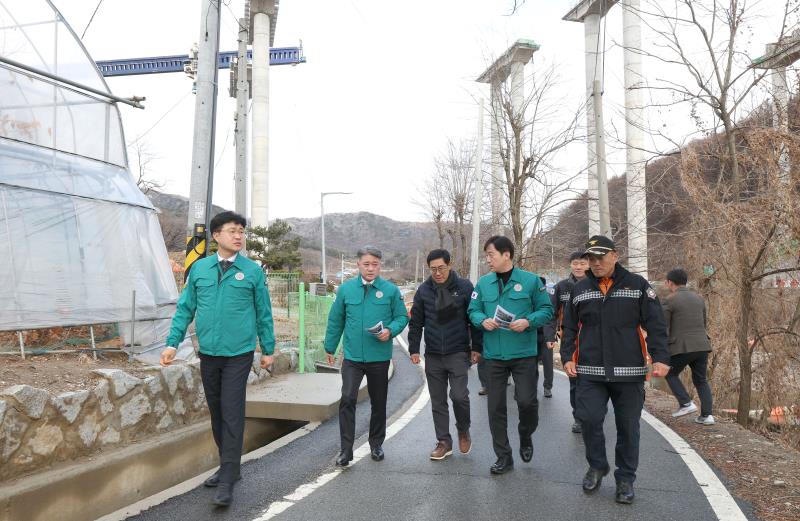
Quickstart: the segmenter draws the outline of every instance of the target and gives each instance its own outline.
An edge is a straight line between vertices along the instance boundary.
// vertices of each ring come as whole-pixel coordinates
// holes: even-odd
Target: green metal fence
[[[328,316],[335,297],[331,296],[319,296],[311,294],[305,292],[304,284],[300,282],[297,303],[299,327],[298,344],[298,372],[316,372],[316,362],[324,362],[326,358],[324,347],[324,341],[327,324]]]
[[[297,297],[300,280],[300,274],[292,272],[269,272],[267,275],[267,283],[273,308],[273,313],[279,316],[286,316],[290,318],[297,308]],[[291,297],[294,296],[294,301]]]

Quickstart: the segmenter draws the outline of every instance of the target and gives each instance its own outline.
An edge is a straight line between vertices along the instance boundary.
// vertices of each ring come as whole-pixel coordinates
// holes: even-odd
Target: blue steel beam
[[[103,76],[107,77],[162,73],[183,72],[186,65],[190,62],[189,54],[154,57],[96,61],[97,66]],[[293,65],[306,62],[302,47],[270,48],[270,65]],[[218,68],[223,69],[230,68],[232,60],[239,54],[236,50],[228,52],[219,52],[218,57]],[[247,54],[248,59],[252,60],[252,52],[248,49]]]

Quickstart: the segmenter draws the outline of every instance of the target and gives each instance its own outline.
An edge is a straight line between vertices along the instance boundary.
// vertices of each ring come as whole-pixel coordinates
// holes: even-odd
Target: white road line
[[[298,486],[291,494],[284,496],[283,501],[274,502],[256,518],[252,521],[267,521],[282,513],[295,504],[308,496],[316,490],[339,476],[345,470],[340,467],[332,471],[322,475],[312,482]],[[429,395],[426,381],[424,380],[424,385],[421,393],[409,409],[387,427],[386,432],[386,440],[390,439],[399,432],[426,407],[429,401]],[[370,453],[369,443],[365,443],[356,449],[350,465],[355,464]],[[400,335],[394,338],[408,354],[408,344]],[[420,365],[424,370],[424,360],[420,359]]]
[[[665,424],[644,409],[642,415],[643,419],[663,437],[664,437],[681,457],[693,475],[715,513],[720,521],[747,521],[747,517],[743,513],[729,492],[709,466],[693,449],[688,442]]]
[[[703,458],[693,449],[689,443],[669,427],[647,411],[643,409],[642,418],[666,440],[681,457],[695,479],[717,517],[721,521],[747,521],[747,518],[729,492]],[[563,371],[555,370],[564,377],[568,376]]]

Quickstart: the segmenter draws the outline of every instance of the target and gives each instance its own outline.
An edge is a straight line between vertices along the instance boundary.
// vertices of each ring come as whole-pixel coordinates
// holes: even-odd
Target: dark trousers
[[[386,430],[386,408],[388,385],[388,377],[389,361],[373,362],[355,362],[345,358],[341,367],[342,385],[341,399],[339,409],[339,419],[341,450],[352,452],[355,435],[355,414],[359,388],[363,377],[367,377],[367,385],[371,406],[371,412],[369,432],[369,443],[371,448],[381,447],[385,438]]]
[[[609,467],[606,455],[606,447],[603,426],[607,410],[607,403],[609,398],[613,404],[617,434],[615,453],[616,470],[614,474],[617,481],[634,482],[638,465],[640,430],[640,417],[644,402],[644,382],[613,382],[593,381],[579,375],[577,380],[576,399],[576,414],[582,425],[582,433],[585,446],[587,462],[592,469],[604,469]]]
[[[507,433],[507,402],[506,398],[508,378],[511,374],[515,384],[514,397],[517,403],[519,416],[518,432],[521,442],[530,438],[538,426],[538,410],[537,387],[538,381],[537,360],[535,356],[508,360],[486,360],[488,381],[488,413],[494,451],[497,457],[511,458],[512,452]]]
[[[239,478],[245,419],[246,391],[247,380],[253,361],[253,351],[240,355],[229,357],[200,354],[200,369],[203,386],[210,414],[213,436],[219,452],[220,467],[219,474],[220,483],[232,483]]]
[[[459,432],[469,431],[470,425],[470,405],[468,389],[468,372],[470,365],[468,352],[461,352],[444,355],[425,354],[425,372],[430,395],[434,425],[437,440],[452,444],[452,438],[449,431],[450,420],[447,397],[448,383],[450,387],[450,396],[456,421],[456,427]]]
[[[482,388],[488,389],[488,373],[487,362],[482,356],[477,364],[477,369],[479,381]]]
[[[577,381],[577,377],[569,377],[570,395],[570,404],[572,408],[572,412],[573,418],[577,420],[576,411],[576,395]]]
[[[667,383],[675,396],[680,406],[687,404],[692,400],[680,379],[680,375],[687,365],[690,367],[692,381],[697,391],[701,404],[701,416],[707,416],[712,414],[712,394],[706,376],[708,357],[709,352],[692,352],[673,355],[670,362],[671,368],[666,378]]]
[[[553,350],[549,349],[545,346],[540,346],[537,358],[542,364],[544,380],[543,381],[543,388],[548,389],[552,389],[553,385],[553,377],[554,373],[553,364]]]

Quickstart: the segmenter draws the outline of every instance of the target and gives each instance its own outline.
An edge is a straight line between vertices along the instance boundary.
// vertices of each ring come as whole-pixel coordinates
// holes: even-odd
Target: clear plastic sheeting
[[[136,321],[159,321],[143,328],[141,340],[157,344],[178,297],[169,260],[154,207],[138,188],[127,167],[122,129],[118,109],[114,103],[0,62],[0,239],[4,260],[0,267],[0,330],[18,330],[109,323],[129,324],[135,310]],[[107,86],[83,46],[52,4],[45,0],[0,0],[0,55],[107,93]]]
[[[127,168],[30,145],[0,138],[0,183],[15,187],[72,195],[88,198],[128,204],[154,209],[148,198],[139,190]]]
[[[175,306],[177,291],[155,211],[147,208],[8,186],[3,184],[0,170],[0,244],[6,245],[6,259],[0,268],[0,330],[10,330],[99,323],[124,322],[132,317],[133,291],[136,291],[136,318],[144,319],[161,317],[160,307]]]
[[[117,107],[109,101],[5,64],[0,63],[0,136],[126,166],[125,150],[120,117]],[[80,42],[50,2],[42,0],[0,0],[0,55],[18,62],[101,91],[109,91],[105,81]]]

